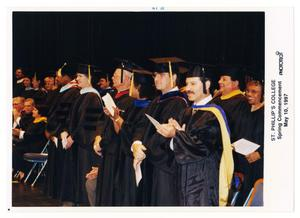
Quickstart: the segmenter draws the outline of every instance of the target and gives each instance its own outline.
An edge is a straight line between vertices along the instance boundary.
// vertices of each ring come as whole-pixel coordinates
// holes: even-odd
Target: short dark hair
[[[264,100],[264,83],[262,81],[256,80],[249,80],[246,85],[246,89],[248,85],[253,85],[262,87],[261,88],[261,97],[260,102],[263,102]]]
[[[134,86],[138,88],[140,97],[141,98],[153,99],[155,95],[155,90],[156,90],[154,85],[154,81],[152,76],[141,75],[135,74],[134,77]]]

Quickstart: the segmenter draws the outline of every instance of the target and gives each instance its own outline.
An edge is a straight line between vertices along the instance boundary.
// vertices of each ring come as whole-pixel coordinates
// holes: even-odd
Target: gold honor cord
[[[226,206],[227,204],[229,192],[231,185],[232,178],[234,169],[234,165],[232,151],[232,146],[231,144],[229,132],[227,130],[225,121],[220,110],[214,107],[208,107],[206,108],[199,108],[195,110],[197,110],[208,111],[213,113],[216,117],[217,118],[220,125],[222,138],[223,148],[220,165],[219,174],[219,206]]]
[[[90,65],[88,65],[88,80],[91,85],[91,78]]]
[[[172,89],[174,85],[173,83],[173,79],[172,70],[171,63],[172,62],[168,61],[169,65],[169,70],[170,78],[171,82],[170,82]]]
[[[226,100],[231,98],[235,96],[240,94],[244,95],[244,93],[240,90],[235,90],[226,95],[220,97],[222,101],[223,100]]]
[[[47,117],[38,117],[40,118],[35,118],[33,122],[33,123],[46,122],[47,124]]]
[[[130,96],[132,97],[132,94],[134,86],[134,72],[133,70],[132,74],[130,86],[129,95]]]

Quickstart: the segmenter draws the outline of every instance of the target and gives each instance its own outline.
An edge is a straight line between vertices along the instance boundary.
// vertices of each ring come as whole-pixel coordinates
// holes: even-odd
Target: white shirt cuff
[[[24,139],[24,137],[25,131],[21,130],[19,135],[19,139]]]
[[[171,150],[174,151],[174,150],[173,137],[170,141],[170,145],[169,145]]]

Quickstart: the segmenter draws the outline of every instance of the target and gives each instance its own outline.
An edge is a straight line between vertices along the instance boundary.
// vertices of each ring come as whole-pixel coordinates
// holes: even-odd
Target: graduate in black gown
[[[68,189],[71,190],[71,201],[77,205],[89,205],[85,185],[86,175],[89,171],[92,165],[93,155],[94,155],[93,146],[96,136],[103,109],[102,106],[100,96],[97,90],[92,87],[91,82],[93,72],[93,68],[89,65],[78,64],[76,80],[80,88],[80,94],[77,98],[72,106],[69,125],[66,131],[62,133],[62,144],[67,149],[67,153],[65,155],[63,178],[70,179],[71,184],[63,183],[62,190]],[[70,187],[66,187],[66,185],[70,185]]]
[[[231,141],[234,142],[243,137],[245,134],[246,129],[243,127],[245,123],[245,119],[250,111],[250,106],[244,94],[240,89],[243,84],[243,79],[242,72],[239,68],[229,67],[221,67],[219,71],[220,78],[218,82],[219,86],[219,96],[215,97],[213,100],[214,103],[222,107],[226,114],[231,132]]]
[[[222,107],[225,112],[228,121],[231,134],[231,142],[233,143],[242,138],[245,138],[248,134],[247,122],[247,118],[250,112],[250,106],[244,94],[240,89],[240,87],[243,83],[243,73],[240,68],[228,67],[223,67],[219,69],[220,78],[218,82],[219,84],[219,90],[220,96],[213,99],[214,103]],[[234,151],[233,151],[235,171],[236,172],[244,174],[247,167],[247,163],[242,155]]]
[[[62,147],[61,134],[68,127],[69,123],[68,117],[70,116],[72,106],[77,98],[79,97],[79,89],[77,83],[74,79],[76,75],[74,70],[71,66],[67,66],[62,69],[60,68],[57,72],[56,80],[58,85],[57,94],[55,98],[52,103],[48,113],[48,123],[46,128],[48,136],[51,140],[48,149],[48,155],[47,174],[45,186],[44,193],[52,198],[59,199],[64,202],[69,200],[68,198],[68,194],[62,195],[61,191],[62,183],[62,176],[64,165],[64,155],[67,151]]]
[[[158,129],[158,133],[167,138],[171,138],[170,147],[174,152],[176,161],[178,165],[178,181],[180,201],[180,206],[213,206],[226,205],[233,172],[233,162],[232,151],[226,117],[222,109],[219,107],[209,103],[212,99],[210,92],[211,81],[207,77],[207,72],[205,73],[204,67],[195,66],[187,73],[186,82],[186,92],[189,99],[193,103],[192,107],[186,108],[177,121],[171,118],[168,123],[162,125]],[[224,156],[222,164],[220,167],[222,154]],[[227,137],[227,143],[225,143]]]
[[[245,201],[254,184],[258,179],[263,178],[264,149],[264,93],[264,88],[263,84],[261,80],[251,80],[247,82],[246,89],[246,96],[248,101],[251,106],[251,112],[248,116],[247,122],[248,134],[245,138],[250,141],[260,145],[260,147],[255,151],[249,154],[244,157],[244,161],[246,166],[244,169],[244,176],[242,189],[237,202],[241,202],[241,204]]]
[[[145,129],[136,134],[132,147],[134,156],[134,165],[136,172],[136,176],[140,176],[140,169],[142,172],[142,179],[139,183],[139,192],[143,196],[138,196],[139,200],[142,205],[163,206],[174,206],[179,205],[179,198],[177,188],[176,161],[175,163],[174,152],[169,148],[170,139],[167,139],[157,133],[155,128],[145,116],[140,122],[144,122]],[[161,91],[161,95],[155,98],[146,110],[145,112],[161,123],[166,123],[169,118],[177,119],[181,111],[183,111],[188,105],[187,101],[176,85],[176,80],[178,72],[178,63],[183,61],[178,58],[162,58],[152,60],[155,62],[154,79],[155,85],[157,90]]]
[[[132,74],[130,92],[130,96],[137,99],[133,103],[128,109],[128,115],[126,120],[123,119],[121,115],[118,114],[118,110],[116,110],[114,119],[117,120],[117,125],[115,125],[115,130],[118,134],[120,138],[120,147],[118,159],[118,164],[116,172],[116,177],[114,183],[115,205],[124,206],[137,206],[136,197],[137,189],[135,176],[135,172],[133,166],[133,157],[131,149],[131,145],[136,133],[138,133],[145,128],[140,121],[145,115],[145,111],[147,107],[150,103],[153,98],[155,93],[155,89],[152,76],[150,72],[140,69],[134,69],[134,73]]]
[[[115,195],[115,191],[114,182],[116,177],[116,173],[118,165],[118,161],[120,149],[120,137],[116,132],[114,126],[117,125],[118,120],[114,118],[110,118],[107,116],[104,124],[102,128],[100,128],[99,134],[96,143],[94,144],[94,148],[95,152],[99,154],[100,150],[102,154],[103,158],[102,164],[100,168],[97,180],[96,206],[112,206],[116,204]],[[133,103],[134,98],[129,96],[130,80],[132,72],[132,62],[127,60],[121,60],[115,70],[112,78],[113,86],[117,91],[116,95],[114,96],[114,100],[117,107],[123,120],[127,120],[128,115],[130,111],[128,110]]]

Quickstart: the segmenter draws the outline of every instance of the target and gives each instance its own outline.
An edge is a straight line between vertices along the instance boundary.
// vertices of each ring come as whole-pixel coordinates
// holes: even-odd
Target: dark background
[[[115,57],[126,58],[143,65],[146,59],[153,57],[176,56],[189,61],[210,64],[231,64],[250,67],[261,73],[264,69],[264,12],[13,12],[13,69],[20,65],[28,72],[46,73],[50,70],[55,70],[65,62],[76,62],[93,64],[98,66],[106,72],[113,73],[113,61]]]

